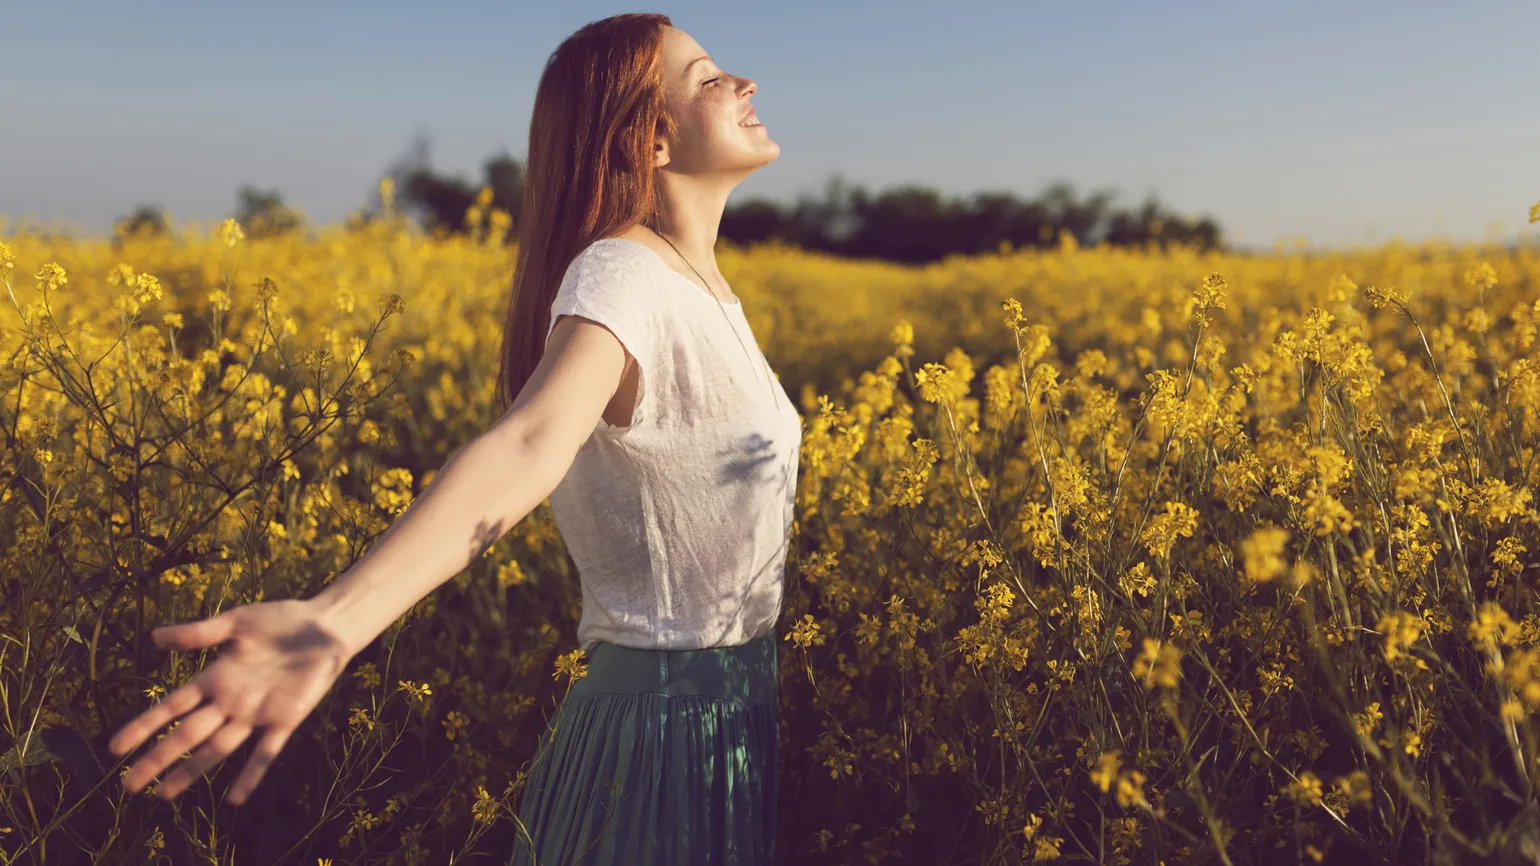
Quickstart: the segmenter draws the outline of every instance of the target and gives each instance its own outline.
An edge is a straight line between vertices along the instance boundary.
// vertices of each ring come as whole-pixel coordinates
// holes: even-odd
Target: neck
[[[692,265],[707,274],[720,275],[714,256],[722,216],[733,184],[725,184],[719,179],[677,175],[666,171],[659,172],[659,182],[662,188],[664,206],[659,222],[660,231]]]

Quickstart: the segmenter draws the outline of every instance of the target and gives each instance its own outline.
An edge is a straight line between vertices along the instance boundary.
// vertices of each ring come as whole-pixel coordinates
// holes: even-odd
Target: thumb
[[[203,620],[158,627],[152,630],[151,638],[159,647],[186,650],[203,648],[223,642],[233,636],[235,623],[234,615],[235,611],[231,610],[210,618]]]

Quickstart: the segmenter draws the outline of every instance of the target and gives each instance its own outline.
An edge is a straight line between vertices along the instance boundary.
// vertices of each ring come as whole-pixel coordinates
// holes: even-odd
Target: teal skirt
[[[601,642],[589,654],[587,672],[575,682],[540,739],[518,810],[512,866],[605,866],[609,864],[692,866],[767,866],[775,861],[779,713],[777,648],[772,632],[743,645],[692,650],[642,650]]]

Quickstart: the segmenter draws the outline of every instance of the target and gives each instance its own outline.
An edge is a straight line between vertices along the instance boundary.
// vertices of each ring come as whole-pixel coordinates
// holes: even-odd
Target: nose
[[[757,83],[752,79],[745,78],[741,81],[745,82],[741,88],[742,92],[745,97],[749,96],[757,92]]]

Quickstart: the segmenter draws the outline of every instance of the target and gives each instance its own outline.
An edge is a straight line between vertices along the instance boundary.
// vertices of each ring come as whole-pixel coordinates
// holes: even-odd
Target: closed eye
[[[703,86],[719,79],[714,77],[715,78],[708,79],[702,83],[702,87]]]

